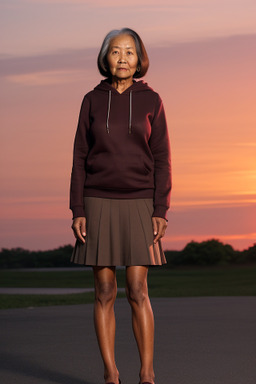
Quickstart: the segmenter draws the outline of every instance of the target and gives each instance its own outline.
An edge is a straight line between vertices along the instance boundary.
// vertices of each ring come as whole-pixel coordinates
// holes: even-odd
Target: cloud
[[[189,210],[212,208],[238,207],[247,206],[252,204],[256,204],[256,194],[239,194],[236,196],[229,195],[227,196],[217,196],[211,199],[209,197],[204,199],[197,199],[193,198],[185,200],[179,199],[173,199],[172,204],[172,210],[176,212],[180,211]]]
[[[55,71],[34,72],[28,74],[10,75],[6,77],[7,81],[17,84],[27,86],[44,86],[62,84],[67,83],[71,83],[84,77],[84,71],[78,72],[80,71],[73,71],[57,70]]]
[[[0,76],[3,77],[17,75],[49,72],[70,71],[80,69],[86,70],[89,67],[96,66],[96,61],[98,49],[88,48],[87,49],[83,49],[59,51],[37,55],[19,56],[6,57],[0,56],[0,63],[1,69]]]
[[[234,146],[249,147],[256,147],[256,142],[242,142],[238,143],[233,143]]]
[[[234,66],[249,66],[249,63],[244,63],[244,58],[249,55],[251,60],[255,55],[252,48],[256,43],[256,34],[241,35],[230,37],[215,38],[198,41],[174,44],[170,42],[163,46],[146,46],[154,65],[161,65],[164,69],[168,68],[171,72],[175,66],[179,69],[186,68],[186,73],[189,77],[191,72],[187,70],[187,63],[200,69],[200,73],[208,68],[214,66],[215,72],[219,71],[219,67],[223,70],[223,63],[226,60],[234,60]],[[81,70],[85,71],[89,69],[97,70],[96,64],[99,47],[93,48],[69,49],[32,55],[20,56],[0,55],[0,77],[13,76],[27,74],[41,74],[44,72],[57,73],[64,71],[70,72],[71,71]],[[243,60],[239,59],[243,56]]]
[[[107,2],[104,0],[96,0],[98,1],[90,0],[24,0],[21,2],[32,4],[36,3],[43,4],[60,4],[81,5],[97,7],[97,8],[102,7],[113,7],[117,8],[121,7],[122,8],[127,7],[150,6],[154,6],[154,8],[169,7],[194,7],[204,5],[205,1],[203,0],[179,0],[181,1],[173,0],[162,0],[156,3],[155,0],[141,0],[138,4],[138,0],[129,0],[129,3],[125,2],[119,2],[118,4],[116,0],[108,0]],[[214,0],[215,4],[218,0]]]
[[[256,232],[240,234],[235,234],[225,235],[219,234],[215,233],[210,233],[205,236],[192,234],[188,235],[179,235],[175,236],[169,235],[164,237],[163,242],[166,243],[171,242],[182,241],[186,243],[192,241],[198,241],[198,242],[210,239],[217,239],[224,242],[228,242],[232,240],[252,240],[252,241],[256,239]]]
[[[191,41],[209,37],[251,33],[256,32],[255,21],[256,3],[251,0],[238,0],[234,2],[230,0],[180,0],[161,0],[157,2],[153,0],[131,0],[127,2],[118,2],[114,0],[107,1],[103,0],[94,1],[70,0],[13,0],[0,2],[0,34],[6,37],[1,43],[1,51],[6,53],[25,52],[37,52],[58,47],[79,47],[96,45],[109,30],[125,26],[129,26],[139,32],[145,41],[151,45],[165,44],[170,42]]]

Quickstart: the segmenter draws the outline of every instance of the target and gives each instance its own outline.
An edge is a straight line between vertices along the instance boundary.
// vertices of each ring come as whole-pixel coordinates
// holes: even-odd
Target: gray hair
[[[111,75],[108,64],[107,57],[111,40],[115,37],[124,34],[130,35],[134,40],[137,54],[138,58],[138,68],[133,77],[138,78],[143,77],[146,73],[148,69],[149,65],[149,61],[145,47],[139,35],[133,30],[129,28],[123,28],[119,30],[111,30],[106,36],[103,41],[100,51],[98,55],[97,63],[99,71],[103,77],[111,77]]]

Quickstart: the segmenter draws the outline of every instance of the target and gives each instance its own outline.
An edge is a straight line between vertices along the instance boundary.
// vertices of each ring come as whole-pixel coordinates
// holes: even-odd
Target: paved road
[[[2,287],[4,288],[0,288],[0,294],[5,294],[26,295],[60,295],[73,294],[89,292],[94,292],[94,288],[22,288],[14,287],[16,288]],[[125,288],[118,288],[118,292],[125,292]]]
[[[156,323],[155,368],[157,380],[155,384],[255,384],[256,380],[256,297],[205,297],[201,298],[180,298],[152,299]],[[82,305],[45,307],[26,309],[0,310],[0,380],[1,384],[103,384],[102,375],[102,365],[93,328],[92,313],[93,305]],[[139,360],[131,328],[129,307],[125,299],[118,299],[116,303],[117,327],[117,336],[116,345],[117,361],[123,384],[138,384]]]

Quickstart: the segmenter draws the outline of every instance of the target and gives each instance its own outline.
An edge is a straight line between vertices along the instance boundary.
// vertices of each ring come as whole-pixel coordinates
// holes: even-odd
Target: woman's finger
[[[156,236],[158,232],[158,227],[157,222],[155,217],[152,217],[153,232],[154,236]]]
[[[82,220],[81,225],[81,233],[84,238],[86,235],[86,220]]]
[[[154,243],[156,243],[164,236],[167,225],[167,224],[166,220],[162,218],[156,217],[156,221],[158,230],[157,229],[157,234],[154,239]]]
[[[73,221],[72,227],[74,234],[77,239],[83,243],[85,243],[85,238],[84,238],[86,235],[85,224],[86,222],[85,217],[78,217],[73,220]]]

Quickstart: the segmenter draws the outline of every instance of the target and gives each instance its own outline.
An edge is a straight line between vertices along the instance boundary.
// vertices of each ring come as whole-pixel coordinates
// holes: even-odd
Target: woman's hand
[[[156,217],[152,217],[153,231],[155,237],[154,238],[154,243],[155,243],[165,235],[165,231],[167,227],[167,222],[164,218]]]
[[[73,219],[73,222],[71,227],[74,233],[74,235],[80,242],[85,243],[86,229],[86,218],[84,217],[77,217]]]

